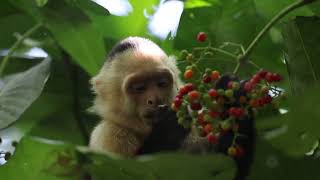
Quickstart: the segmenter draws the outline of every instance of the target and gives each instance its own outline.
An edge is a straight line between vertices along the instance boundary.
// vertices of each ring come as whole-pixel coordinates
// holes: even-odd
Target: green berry
[[[221,124],[221,128],[226,131],[227,130],[231,129],[231,123],[228,121],[223,121]]]
[[[232,89],[236,90],[240,89],[240,83],[238,82],[233,82],[232,87]]]
[[[181,117],[179,118],[178,119],[178,123],[182,125],[183,125],[184,121],[185,123],[185,118]]]
[[[187,57],[188,53],[188,51],[186,50],[182,50],[180,54],[180,58],[183,59],[185,59]]]
[[[225,91],[225,96],[229,97],[229,98],[233,97],[234,94],[232,89],[229,89]]]
[[[205,114],[204,117],[204,121],[207,122],[211,122],[212,121],[212,117],[208,114]]]
[[[225,95],[225,91],[222,89],[218,89],[218,91],[217,91],[219,96],[224,96]]]
[[[186,70],[192,70],[192,66],[186,66]]]
[[[191,63],[193,60],[193,54],[189,53],[188,55],[187,53],[186,60]]]
[[[205,71],[206,74],[210,75],[212,71],[210,68],[206,68]]]
[[[191,114],[192,117],[197,117],[198,116],[198,112],[196,111],[192,111]]]
[[[180,118],[184,118],[185,113],[181,111],[178,111],[177,113],[177,117]]]

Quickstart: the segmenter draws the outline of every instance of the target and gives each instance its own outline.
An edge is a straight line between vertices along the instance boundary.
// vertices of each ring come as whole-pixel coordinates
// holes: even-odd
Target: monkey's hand
[[[152,131],[150,135],[146,138],[138,154],[143,154],[159,152],[168,151],[175,151],[180,149],[183,141],[188,136],[189,131],[178,124],[177,120],[176,113],[165,105],[160,105],[159,108],[152,125]]]

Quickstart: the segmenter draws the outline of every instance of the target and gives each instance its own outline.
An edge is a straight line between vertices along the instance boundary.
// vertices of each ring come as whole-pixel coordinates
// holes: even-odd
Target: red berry
[[[210,97],[214,98],[218,96],[218,94],[216,90],[214,89],[210,89],[208,93]]]
[[[186,80],[191,78],[193,75],[193,71],[189,69],[190,70],[186,70],[184,74],[184,77]]]
[[[206,74],[203,76],[203,82],[206,83],[210,83],[211,81],[211,77]]]
[[[188,89],[187,91],[186,87],[181,87],[179,90],[180,95],[183,96],[188,93]]]
[[[206,124],[204,127],[204,133],[205,131],[208,135],[211,131],[212,133],[213,128],[211,124]]]
[[[245,113],[243,109],[239,108],[237,108],[235,112],[235,117],[240,118],[242,118],[243,117]]]
[[[182,99],[183,97],[183,95],[179,93],[179,94],[174,97],[177,98]]]
[[[265,103],[264,99],[263,98],[259,98],[261,99],[258,99],[258,102],[259,106],[263,106]]]
[[[263,97],[264,104],[268,104],[272,102],[272,97],[269,95],[267,95]]]
[[[204,42],[205,41],[207,37],[205,33],[203,32],[199,32],[197,36],[197,40],[200,42]]]
[[[220,77],[220,73],[217,71],[212,71],[211,76],[212,79],[214,80],[218,80]]]
[[[200,93],[198,91],[194,90],[188,93],[189,98],[191,101],[198,100],[200,97]]]
[[[268,72],[264,70],[262,70],[257,73],[261,78],[265,78],[265,77]]]
[[[229,89],[232,89],[233,87],[233,81],[229,81],[227,85],[228,90]]]
[[[241,108],[231,107],[229,110],[229,115],[232,116],[237,117],[235,118],[240,118],[244,116],[244,112]]]
[[[202,107],[200,103],[192,103],[190,106],[191,109],[194,110],[200,110]]]
[[[273,74],[269,72],[265,75],[265,77],[266,81],[270,83],[271,82],[273,81]]]
[[[253,85],[249,82],[246,82],[244,86],[244,90],[247,92],[249,92],[253,89]]]
[[[204,119],[204,113],[201,113],[199,114],[197,119],[200,125],[204,126],[206,123]]]
[[[186,90],[189,92],[193,90],[194,90],[194,85],[191,83],[187,83],[185,86]]]
[[[278,82],[282,80],[282,79],[281,75],[274,73],[272,79],[274,80],[272,81]]]
[[[174,104],[176,108],[179,108],[180,107],[182,103],[182,99],[178,98],[175,98],[174,100]]]
[[[257,75],[254,75],[251,79],[251,81],[255,84],[259,83],[261,79],[261,77],[260,76],[256,74]]]
[[[241,146],[237,146],[236,149],[236,156],[239,157],[243,157],[244,153],[245,153],[243,148]]]
[[[207,138],[208,142],[216,144],[218,141],[218,137],[214,135],[211,133],[210,132],[207,136]]]
[[[212,118],[214,118],[218,117],[219,113],[215,111],[210,111],[209,114]]]

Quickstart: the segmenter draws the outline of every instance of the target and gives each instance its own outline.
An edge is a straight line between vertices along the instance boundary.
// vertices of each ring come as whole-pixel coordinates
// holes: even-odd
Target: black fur
[[[134,41],[126,40],[124,41],[122,41],[117,44],[113,47],[109,53],[108,58],[111,62],[114,58],[112,57],[114,57],[118,54],[122,53],[130,49],[134,49],[138,46],[137,45]]]

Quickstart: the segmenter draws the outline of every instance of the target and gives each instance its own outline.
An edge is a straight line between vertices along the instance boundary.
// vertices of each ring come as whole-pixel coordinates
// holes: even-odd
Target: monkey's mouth
[[[159,105],[157,109],[154,110],[150,110],[144,113],[143,116],[142,116],[146,123],[151,124],[157,123],[161,118],[162,115],[168,110],[168,106],[166,105]]]

